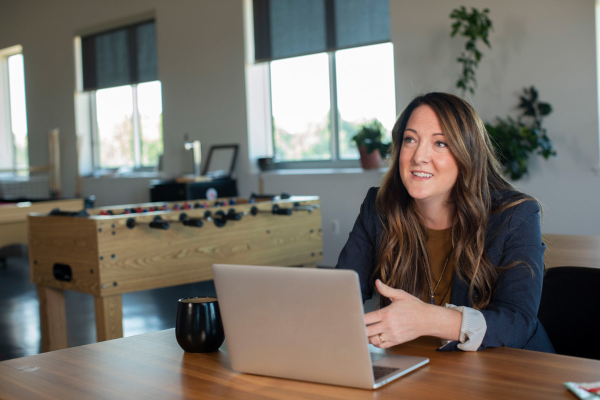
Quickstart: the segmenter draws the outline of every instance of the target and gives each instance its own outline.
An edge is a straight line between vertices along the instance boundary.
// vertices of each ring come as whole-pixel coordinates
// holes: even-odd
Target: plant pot
[[[363,169],[377,169],[381,168],[382,159],[379,151],[375,150],[367,155],[366,147],[361,146],[358,150],[360,155],[361,165]]]

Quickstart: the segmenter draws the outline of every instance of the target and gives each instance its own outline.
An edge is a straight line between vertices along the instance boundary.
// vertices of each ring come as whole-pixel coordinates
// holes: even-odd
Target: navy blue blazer
[[[543,255],[546,247],[541,238],[540,213],[539,205],[533,201],[527,201],[499,213],[490,215],[486,235],[486,252],[492,264],[500,267],[509,265],[515,261],[525,261],[531,268],[521,265],[504,270],[498,270],[497,284],[489,305],[481,311],[486,321],[487,329],[484,339],[479,349],[501,346],[554,353],[553,347],[542,325],[537,317],[542,291],[543,267]],[[337,268],[355,270],[359,275],[363,302],[371,298],[374,290],[372,278],[377,259],[382,229],[382,225],[375,208],[375,201],[378,188],[373,187],[368,192],[347,242],[339,257]],[[451,303],[457,306],[473,307],[469,297],[469,285],[456,276],[452,288]],[[460,350],[456,347],[460,342],[451,342],[440,350]]]

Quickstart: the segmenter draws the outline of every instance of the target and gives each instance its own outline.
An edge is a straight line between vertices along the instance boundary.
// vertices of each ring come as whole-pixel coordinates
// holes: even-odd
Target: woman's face
[[[399,170],[401,179],[411,197],[419,202],[438,203],[442,204],[447,201],[458,177],[458,167],[454,158],[447,146],[447,142],[439,123],[436,115],[432,108],[425,104],[416,108],[411,114],[405,130],[399,158]]]

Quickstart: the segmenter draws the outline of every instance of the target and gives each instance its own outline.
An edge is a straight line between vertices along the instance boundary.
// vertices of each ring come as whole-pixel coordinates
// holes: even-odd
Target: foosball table
[[[16,244],[27,244],[27,215],[30,213],[41,213],[48,212],[57,207],[83,209],[86,200],[81,198],[77,199],[51,199],[45,200],[24,198],[15,201],[0,199],[0,249],[5,246]]]
[[[94,295],[97,340],[102,341],[122,337],[122,294],[131,292],[212,280],[211,266],[215,263],[290,266],[315,266],[322,258],[322,238],[320,200],[315,196],[290,196],[262,197],[254,196],[249,199],[218,199],[211,201],[150,203],[87,209],[83,211],[55,210],[49,214],[31,214],[28,218],[31,280],[38,286],[43,352],[67,347],[64,289]]]

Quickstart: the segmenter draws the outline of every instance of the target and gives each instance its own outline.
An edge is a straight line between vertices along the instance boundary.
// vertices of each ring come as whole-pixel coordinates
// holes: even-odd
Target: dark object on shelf
[[[282,192],[281,195],[267,194],[260,194],[253,192],[252,193],[249,199],[261,199],[276,200],[274,199],[279,198],[283,200],[288,199],[292,196],[286,192]]]
[[[189,182],[177,182],[177,180],[153,180],[150,184],[150,194],[151,202],[174,201],[204,199],[209,199],[238,196],[237,186],[237,182],[234,175],[239,145],[235,144],[227,144],[225,145],[215,145],[210,148],[206,163],[203,170],[203,175],[213,179],[209,181]]]
[[[215,145],[210,147],[206,163],[202,172],[202,175],[212,177],[216,179],[219,178],[232,178],[234,173],[239,146],[236,144],[227,144],[225,145]],[[227,167],[229,168],[227,173]]]
[[[150,194],[151,202],[175,201],[205,199],[209,198],[209,194],[214,192],[210,189],[216,190],[216,197],[222,198],[225,197],[238,197],[237,182],[235,179],[227,178],[222,179],[218,179],[208,182],[200,182],[178,183],[174,180],[152,180],[150,186]]]
[[[259,167],[261,171],[266,171],[275,169],[276,164],[275,163],[273,158],[271,157],[266,157],[264,158],[259,158],[257,161]]]
[[[95,195],[91,195],[84,199],[84,208],[86,209],[90,208],[94,208],[95,201],[96,199]]]

